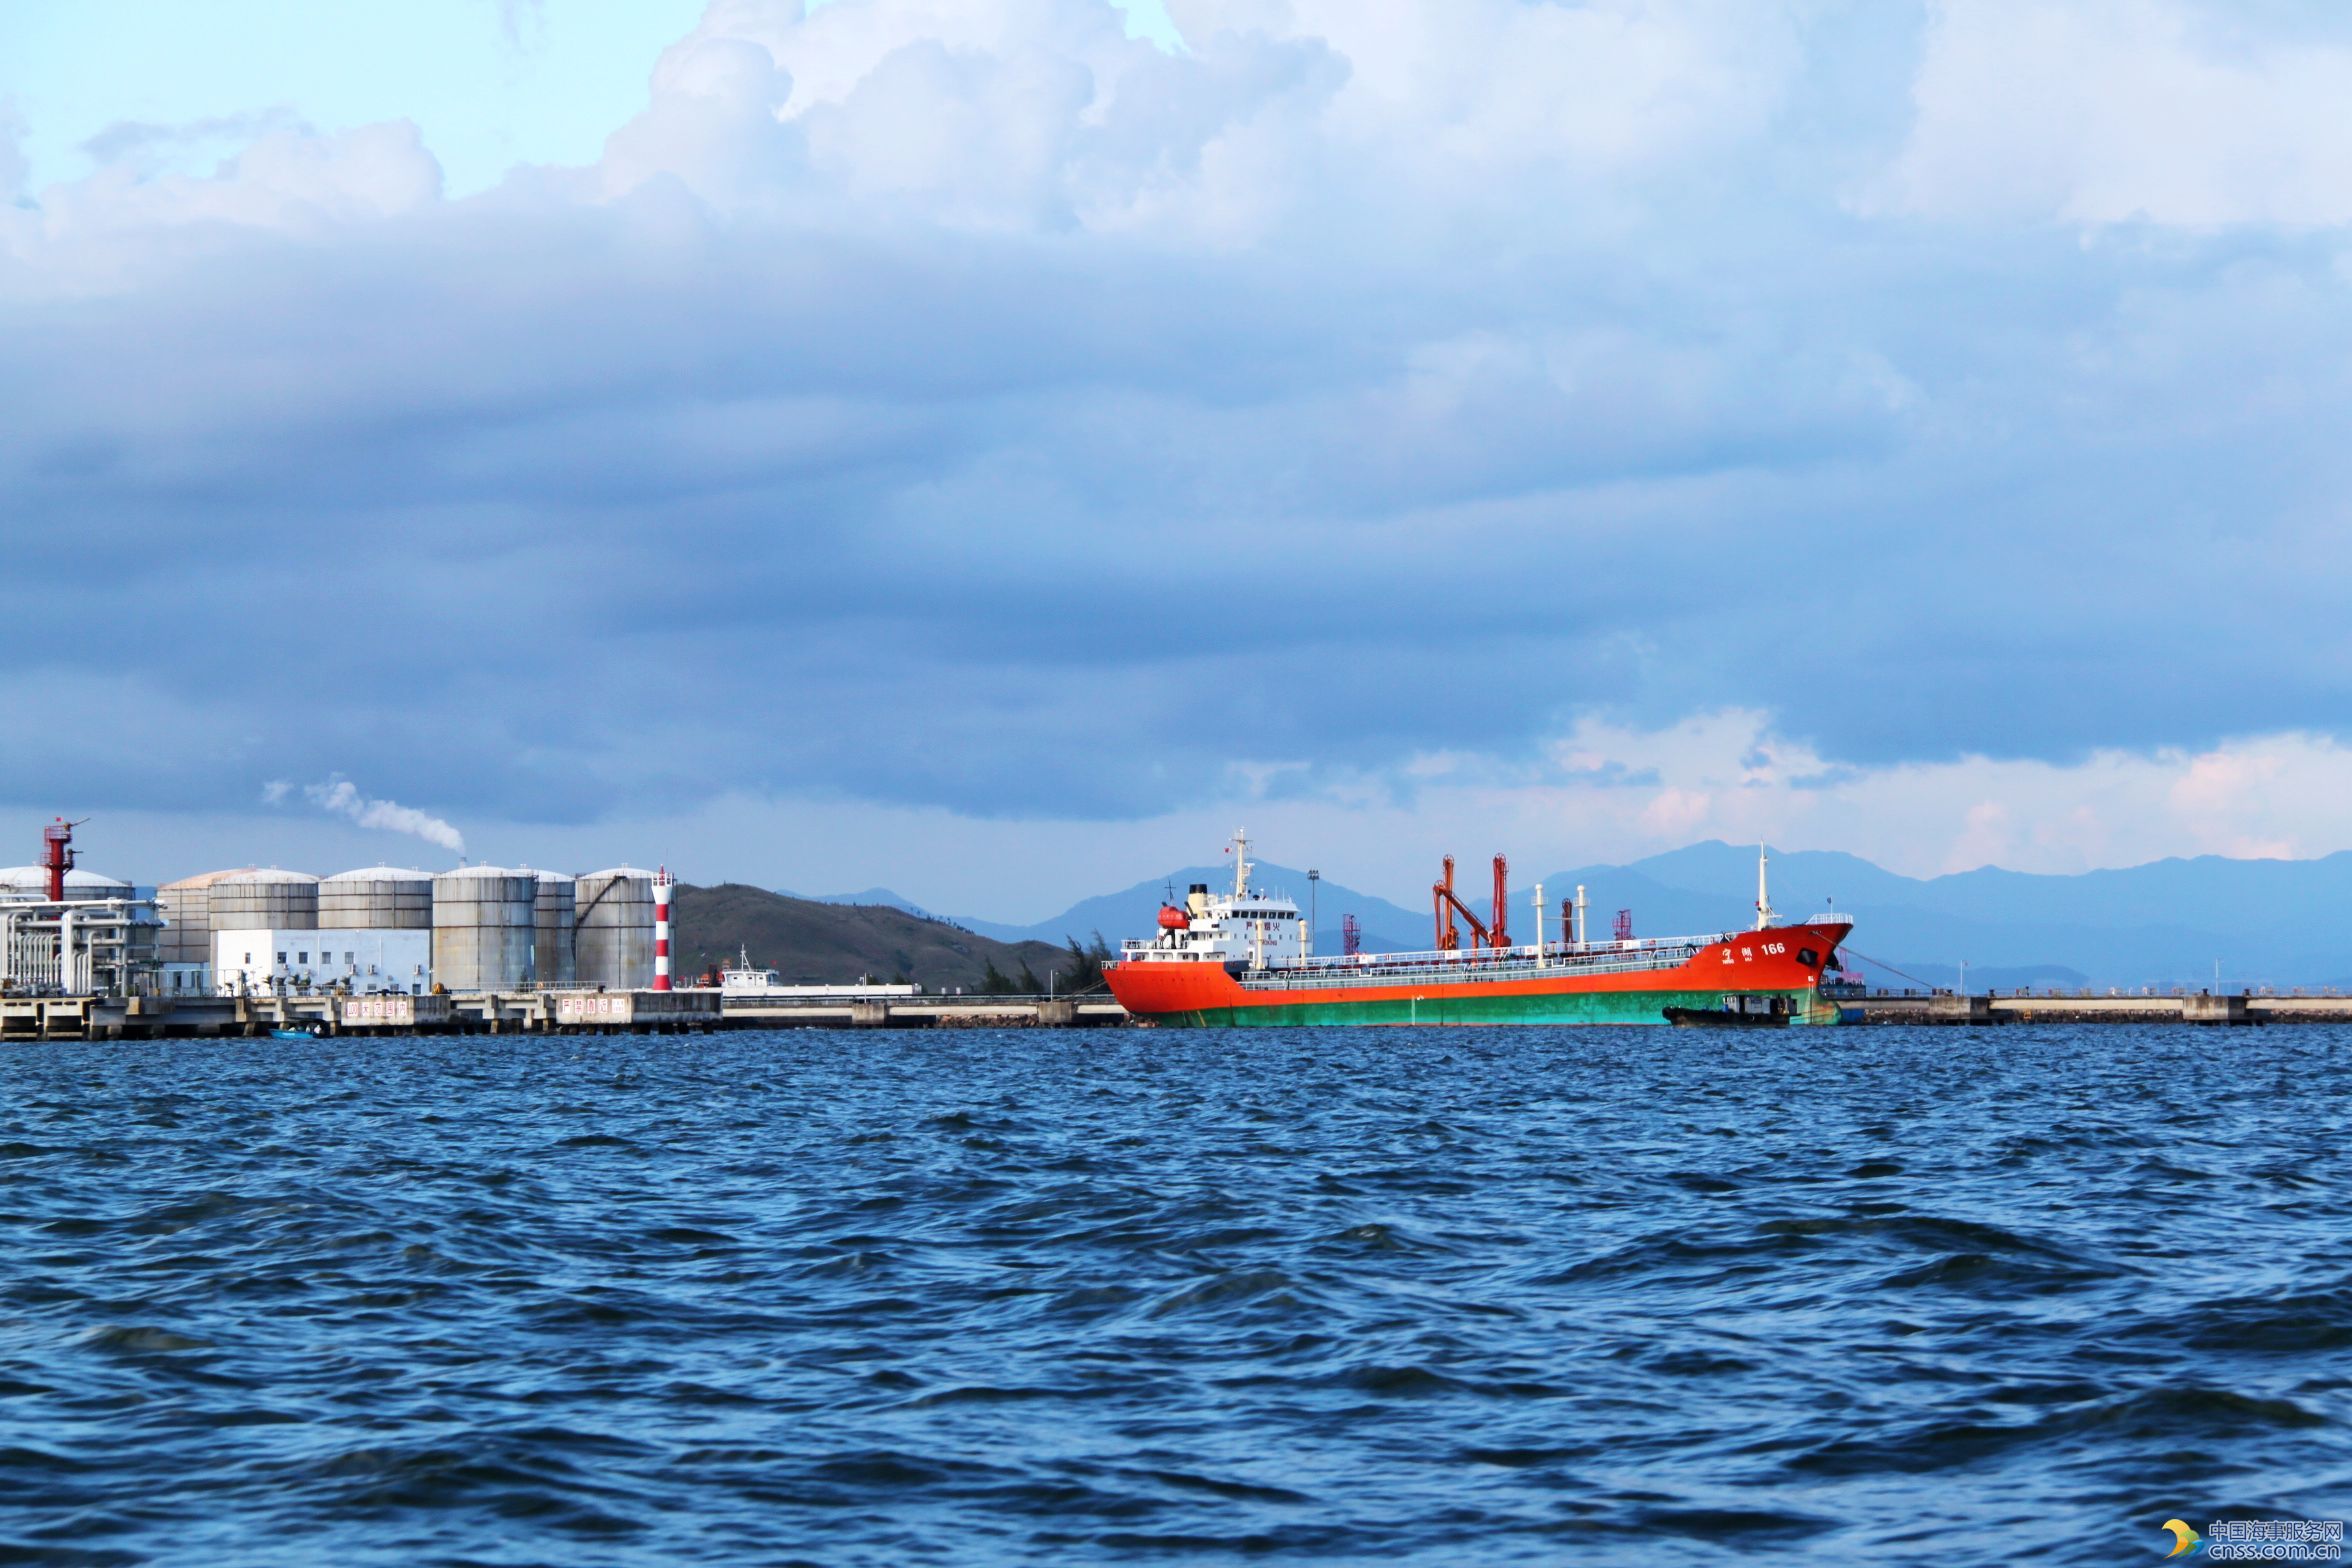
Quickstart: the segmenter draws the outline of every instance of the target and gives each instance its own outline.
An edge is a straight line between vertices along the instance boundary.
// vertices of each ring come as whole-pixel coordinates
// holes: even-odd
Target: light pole
[[[1312,956],[1318,918],[1317,911],[1317,899],[1320,876],[1319,869],[1310,868],[1307,873],[1310,884],[1310,916],[1308,928],[1307,956]]]

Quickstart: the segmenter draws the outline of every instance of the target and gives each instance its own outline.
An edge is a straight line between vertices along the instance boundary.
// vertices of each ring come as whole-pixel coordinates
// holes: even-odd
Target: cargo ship
[[[1623,917],[1610,939],[1589,940],[1582,898],[1563,901],[1558,939],[1545,940],[1543,888],[1534,889],[1536,941],[1515,944],[1508,933],[1507,863],[1497,855],[1491,917],[1482,921],[1455,892],[1451,857],[1433,890],[1433,948],[1417,952],[1314,954],[1312,932],[1291,899],[1251,887],[1248,838],[1238,831],[1229,851],[1236,864],[1230,893],[1193,883],[1184,901],[1163,904],[1154,937],[1126,941],[1103,977],[1118,1001],[1139,1021],[1184,1026],[1522,1024],[1663,1025],[1699,1014],[1768,1015],[1798,1026],[1837,1024],[1842,1011],[1820,993],[1821,980],[1854,922],[1841,912],[1785,923],[1769,905],[1766,856],[1759,852],[1755,924],[1747,931],[1637,940]]]

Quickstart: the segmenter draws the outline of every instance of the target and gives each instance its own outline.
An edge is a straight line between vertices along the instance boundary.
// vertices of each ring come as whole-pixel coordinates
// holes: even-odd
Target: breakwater
[[[1984,1026],[2015,1023],[2243,1025],[2352,1022],[2352,997],[2337,995],[2218,994],[2201,992],[2166,995],[2098,995],[2085,992],[2070,995],[2051,993],[2036,995],[1875,994],[1841,1001],[1853,1021],[1873,1024]]]

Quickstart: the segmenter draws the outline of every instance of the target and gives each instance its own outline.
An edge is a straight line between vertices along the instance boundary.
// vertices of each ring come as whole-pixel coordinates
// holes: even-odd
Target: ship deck
[[[1280,991],[1356,988],[1369,985],[1426,983],[1453,984],[1497,983],[1671,970],[1679,968],[1713,945],[1738,939],[1736,933],[1605,944],[1552,944],[1513,948],[1311,958],[1301,964],[1240,974],[1236,979],[1245,990]]]

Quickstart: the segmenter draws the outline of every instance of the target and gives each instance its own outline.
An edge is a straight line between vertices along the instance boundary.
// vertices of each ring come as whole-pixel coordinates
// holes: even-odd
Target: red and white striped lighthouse
[[[672,990],[671,971],[671,912],[673,879],[665,868],[658,868],[653,881],[654,911],[654,959],[655,969],[652,989],[658,993]]]

